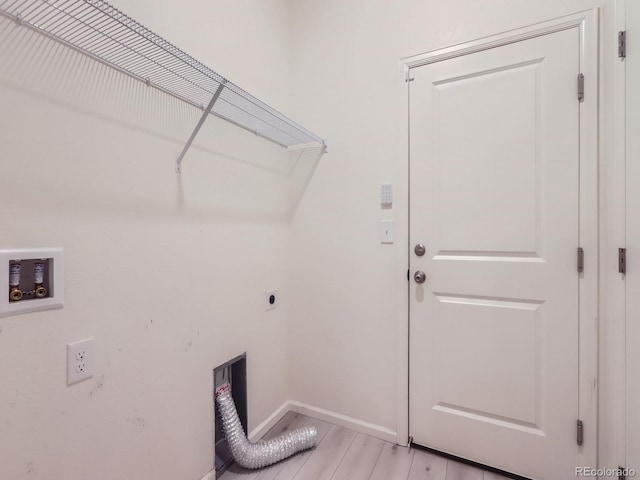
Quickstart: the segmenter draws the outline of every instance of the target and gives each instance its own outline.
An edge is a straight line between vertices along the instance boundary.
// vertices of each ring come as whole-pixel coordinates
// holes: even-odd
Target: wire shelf
[[[285,147],[317,142],[324,146],[324,140],[261,101],[106,2],[101,0],[0,0],[0,13],[16,21],[114,68],[193,105],[203,109],[208,105],[210,113]]]

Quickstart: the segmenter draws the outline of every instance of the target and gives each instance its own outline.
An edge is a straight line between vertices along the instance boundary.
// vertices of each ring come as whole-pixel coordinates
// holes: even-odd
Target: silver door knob
[[[415,254],[418,256],[423,256],[426,252],[426,247],[422,244],[417,244],[414,249]]]
[[[425,282],[426,278],[426,274],[422,271],[416,271],[414,274],[414,278],[415,282],[421,284]]]

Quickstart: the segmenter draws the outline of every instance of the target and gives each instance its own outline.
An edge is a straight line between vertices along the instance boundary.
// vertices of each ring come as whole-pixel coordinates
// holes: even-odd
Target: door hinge
[[[583,101],[584,97],[584,74],[581,73],[578,75],[577,84],[578,101]]]
[[[619,31],[618,34],[618,57],[621,58],[626,58],[626,31]]]
[[[410,281],[410,271],[408,268],[407,273],[407,281]]]
[[[577,271],[581,274],[584,270],[584,251],[582,247],[577,248]]]
[[[619,273],[626,274],[626,248],[619,248],[618,251],[618,265]]]
[[[584,425],[582,420],[577,420],[577,435],[576,439],[579,446],[583,445],[584,439]]]

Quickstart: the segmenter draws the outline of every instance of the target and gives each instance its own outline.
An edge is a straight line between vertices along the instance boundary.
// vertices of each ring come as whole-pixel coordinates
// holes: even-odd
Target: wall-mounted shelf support
[[[0,0],[0,15],[14,20],[21,26],[35,31],[91,58],[192,105],[200,109],[209,104],[179,157],[176,168],[180,173],[181,162],[207,116],[214,115],[286,148],[307,144],[313,144],[321,147],[322,152],[326,151],[323,139],[303,127],[225,78],[103,0]]]
[[[221,83],[212,98],[191,135],[180,154],[177,160],[176,165],[176,172],[181,174],[181,164],[184,157],[198,133],[211,111],[213,107],[217,101],[224,87],[224,83]]]

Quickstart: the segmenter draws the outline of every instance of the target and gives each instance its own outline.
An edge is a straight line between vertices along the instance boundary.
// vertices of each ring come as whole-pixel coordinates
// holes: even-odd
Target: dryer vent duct
[[[304,427],[267,441],[254,443],[249,442],[243,429],[231,396],[229,384],[225,384],[216,389],[215,395],[225,435],[234,460],[241,466],[248,469],[258,469],[276,463],[293,455],[298,452],[315,447],[317,439],[317,432],[314,426]]]

